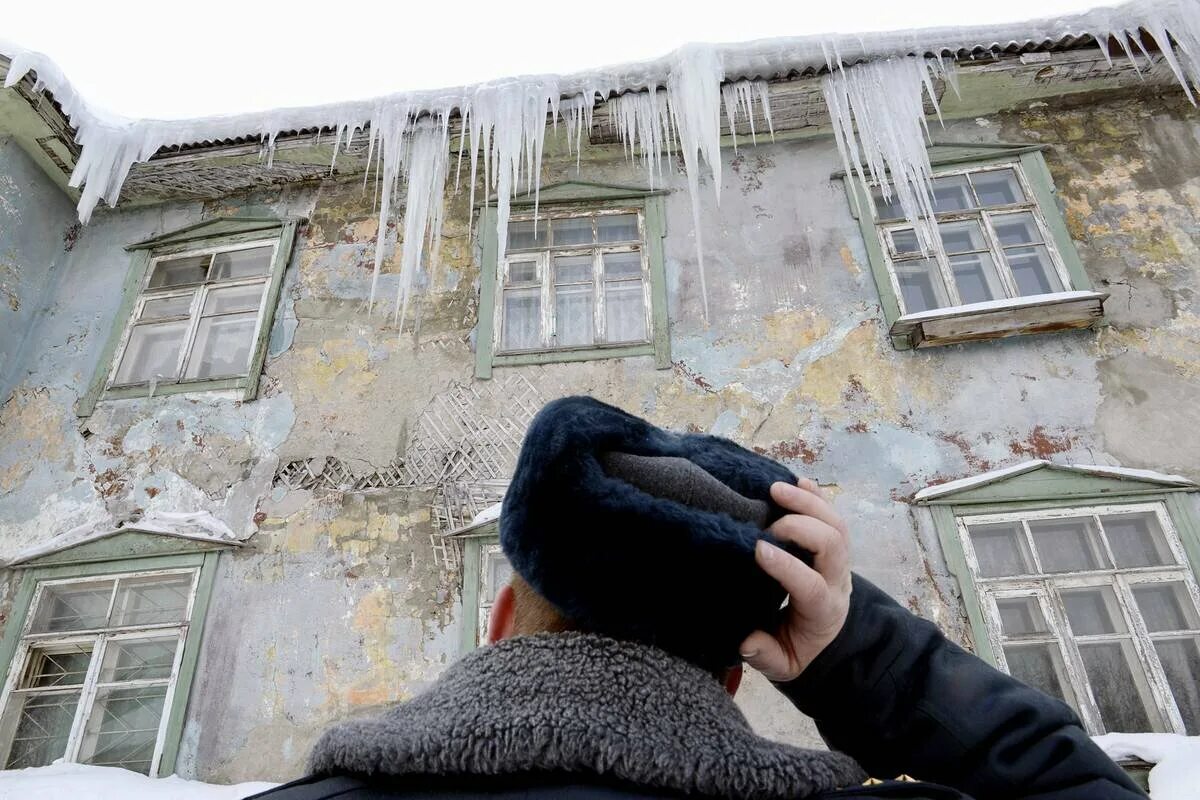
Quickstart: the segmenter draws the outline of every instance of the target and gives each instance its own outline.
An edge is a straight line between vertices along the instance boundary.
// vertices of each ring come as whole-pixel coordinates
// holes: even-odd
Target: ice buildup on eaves
[[[700,285],[708,314],[699,219],[701,170],[712,171],[713,201],[719,203],[722,112],[732,132],[743,115],[752,120],[754,101],[769,124],[768,79],[810,69],[827,72],[822,86],[847,171],[895,195],[914,226],[931,213],[927,191],[930,178],[922,92],[933,96],[932,79],[953,76],[943,58],[1090,35],[1109,59],[1159,49],[1191,100],[1200,84],[1200,0],[1134,0],[1121,6],[1020,23],[879,33],[778,38],[738,44],[688,45],[665,57],[565,76],[529,76],[449,89],[400,93],[373,100],[189,120],[132,120],[91,107],[48,57],[0,42],[0,52],[11,57],[6,86],[34,71],[38,88],[50,90],[75,128],[81,154],[69,184],[82,189],[77,210],[85,223],[100,200],[114,206],[131,165],[151,159],[161,148],[258,134],[269,159],[280,131],[313,129],[334,131],[335,153],[359,130],[368,131],[379,190],[380,225],[371,300],[384,258],[384,233],[399,191],[406,192],[399,227],[403,233],[396,315],[403,318],[415,273],[429,259],[435,260],[449,169],[449,134],[452,118],[459,121],[463,148],[454,167],[456,192],[467,170],[472,201],[477,187],[496,199],[499,246],[506,243],[509,202],[513,194],[532,192],[536,203],[546,125],[562,123],[573,146],[580,147],[597,103],[605,100],[628,155],[645,169],[649,182],[663,181],[665,154],[681,152],[693,211]]]

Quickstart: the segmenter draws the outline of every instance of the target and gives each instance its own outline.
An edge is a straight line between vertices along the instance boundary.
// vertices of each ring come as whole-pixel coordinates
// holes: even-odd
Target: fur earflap
[[[738,664],[738,646],[750,632],[775,626],[786,594],[754,561],[756,540],[778,541],[757,525],[648,492],[604,469],[608,452],[687,459],[743,497],[769,504],[768,524],[783,513],[768,496],[775,481],[795,483],[796,477],[784,466],[717,436],[671,433],[594,398],[578,396],[551,401],[536,415],[526,434],[515,473],[504,500],[500,524],[502,547],[517,573],[573,622],[589,631],[652,644],[710,669]]]

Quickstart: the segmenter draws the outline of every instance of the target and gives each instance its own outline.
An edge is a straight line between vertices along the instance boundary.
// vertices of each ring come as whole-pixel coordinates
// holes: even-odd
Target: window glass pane
[[[1141,614],[1147,628],[1151,632],[1191,630],[1200,628],[1200,624],[1195,607],[1184,583],[1180,582],[1135,584],[1131,587]]]
[[[98,690],[81,743],[79,758],[81,763],[104,766],[115,766],[147,774],[151,768],[166,692],[165,685],[133,688],[110,687]]]
[[[1064,606],[1073,634],[1079,636],[1119,633],[1124,633],[1127,629],[1112,587],[1100,586],[1065,590],[1060,591]]]
[[[1032,596],[998,598],[996,602],[1000,617],[1003,634],[1007,637],[1012,637],[1048,633],[1048,628],[1037,598]]]
[[[581,282],[585,281],[590,283],[592,279],[592,256],[587,255],[583,256],[559,256],[554,258],[554,278],[556,283]]]
[[[106,624],[113,580],[82,583],[48,585],[43,587],[37,610],[30,629],[34,633],[57,632],[103,628]]]
[[[949,254],[977,251],[988,249],[980,224],[975,221],[960,221],[939,224],[938,228],[945,251]]]
[[[508,349],[530,349],[540,345],[540,288],[505,290],[503,302],[503,348]]]
[[[631,251],[629,252],[607,253],[603,254],[604,274],[605,278],[612,279],[635,277],[640,277],[642,270],[642,260],[640,251]]]
[[[91,643],[84,644],[31,648],[28,657],[26,669],[19,688],[45,688],[83,685],[91,659]]]
[[[636,214],[623,214],[619,215],[600,215],[596,218],[597,224],[598,241],[602,243],[615,242],[639,241],[638,218]]]
[[[113,610],[112,626],[129,626],[181,622],[186,621],[188,605],[193,579],[192,573],[182,573],[175,575],[138,577],[120,579]]]
[[[242,375],[246,374],[258,318],[257,312],[216,317],[202,318],[199,323],[185,375],[187,379]]]
[[[966,304],[990,301],[1004,296],[992,257],[986,253],[973,253],[975,254],[953,255],[948,258],[962,304]]]
[[[1130,640],[1120,642],[1080,643],[1079,650],[1105,729],[1109,732],[1146,732],[1154,730],[1148,705],[1149,693],[1144,674],[1138,664]]]
[[[933,182],[933,202],[935,212],[950,212],[972,208],[971,190],[964,175],[935,178]]]
[[[108,683],[141,680],[169,679],[172,671],[178,638],[173,636],[169,638],[134,640],[123,639],[111,640],[107,643],[98,679],[100,683]]]
[[[1041,561],[1043,572],[1051,573],[1100,569],[1108,566],[1107,558],[1103,553],[1091,518],[1072,518],[1030,521],[1028,525]]]
[[[1169,686],[1183,720],[1188,735],[1200,735],[1200,637],[1157,641],[1155,645]]]
[[[929,258],[911,261],[895,262],[894,267],[901,290],[906,314],[910,314],[937,308],[945,307],[948,303],[944,282],[935,260]]]
[[[192,292],[188,294],[156,299],[149,299],[144,302],[139,320],[148,320],[189,315],[193,296]]]
[[[484,571],[485,583],[485,590],[481,595],[489,605],[494,601],[499,590],[510,583],[513,572],[510,562],[498,548],[486,553],[486,566]]]
[[[1101,524],[1118,566],[1123,567],[1137,567],[1175,564],[1175,559],[1166,543],[1155,513],[1136,513],[1101,517]]]
[[[998,214],[990,216],[991,222],[1002,246],[1007,246],[1038,243],[1042,243],[1042,236],[1032,213],[1028,212],[1021,212],[1012,214]]]
[[[203,282],[206,278],[212,255],[202,255],[170,259],[163,259],[156,262],[148,286],[152,288],[199,283]]]
[[[552,239],[554,247],[558,248],[576,245],[589,245],[593,242],[592,223],[592,218],[588,217],[557,219],[552,222],[553,235]]]
[[[118,384],[129,384],[145,382],[153,379],[164,380],[174,380],[177,376],[179,354],[188,325],[187,321],[138,325],[132,329],[114,382]]]
[[[538,281],[537,270],[537,262],[533,261],[513,261],[508,264],[508,276],[507,280],[509,285],[523,283],[532,283]]]
[[[507,250],[513,250],[539,248],[547,246],[549,241],[548,232],[549,228],[548,221],[544,219],[536,220],[536,231],[534,220],[515,222],[509,222],[508,233]]]
[[[875,205],[877,219],[900,219],[904,217],[904,213],[894,189],[891,191],[889,199],[885,199],[882,191],[879,187],[875,187],[872,191],[873,200]]]
[[[585,345],[593,343],[594,320],[593,313],[593,288],[591,284],[555,287],[555,344],[562,347]]]
[[[606,342],[642,341],[646,339],[645,311],[642,281],[624,281],[617,283],[607,283],[605,289]]]
[[[4,728],[10,730],[15,729],[5,768],[14,769],[47,765],[65,755],[67,743],[80,697],[79,692],[48,694],[14,694],[9,699]]]
[[[892,245],[892,250],[895,255],[906,255],[920,253],[920,244],[914,228],[892,230],[890,233]]]
[[[1047,248],[1043,244],[1037,246],[1010,248],[1004,252],[1021,296],[1029,296],[1062,291],[1062,284],[1052,264]]]
[[[969,526],[969,533],[979,566],[982,577],[995,577],[1033,573],[1034,569],[1020,524],[1015,523],[1001,523],[997,524],[973,525]]]
[[[221,314],[238,311],[258,311],[265,285],[260,283],[249,285],[211,289],[207,295],[202,314],[207,315]]]
[[[274,248],[270,246],[217,253],[214,257],[211,279],[216,280],[234,279],[269,274]]]
[[[971,173],[971,181],[974,186],[980,205],[985,206],[996,206],[1024,202],[1025,198],[1013,168],[997,169]]]
[[[1056,645],[1048,644],[1005,645],[1004,652],[1010,675],[1026,684],[1035,688],[1053,697],[1070,702],[1064,693],[1064,687],[1067,683],[1059,649]]]

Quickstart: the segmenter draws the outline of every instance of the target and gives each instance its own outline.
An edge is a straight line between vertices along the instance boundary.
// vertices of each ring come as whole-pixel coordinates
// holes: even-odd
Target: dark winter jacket
[[[450,668],[432,689],[378,719],[346,723],[327,732],[315,748],[311,764],[314,776],[260,795],[271,800],[381,800],[387,798],[631,800],[678,797],[771,800],[832,800],[902,798],[933,800],[1129,800],[1145,796],[1088,738],[1070,708],[998,672],[946,640],[932,624],[915,617],[870,583],[855,576],[850,613],[842,633],[797,680],[778,688],[814,720],[833,752],[796,749],[757,737],[716,681],[689,663],[651,647],[579,633],[519,637],[477,651]],[[929,782],[894,781],[863,785],[868,774],[884,779],[909,774]]]

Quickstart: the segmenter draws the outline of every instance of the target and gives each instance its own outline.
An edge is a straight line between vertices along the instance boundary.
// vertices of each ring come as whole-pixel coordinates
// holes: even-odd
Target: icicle
[[[928,91],[936,108],[931,73],[946,68],[939,59],[904,58],[858,64],[824,76],[822,86],[838,146],[848,177],[857,173],[866,197],[871,197],[870,183],[877,183],[884,198],[889,200],[894,192],[908,221],[913,224],[923,249],[933,248],[931,224],[934,214],[932,204],[932,170],[926,148],[927,129],[923,104],[923,94]]]

